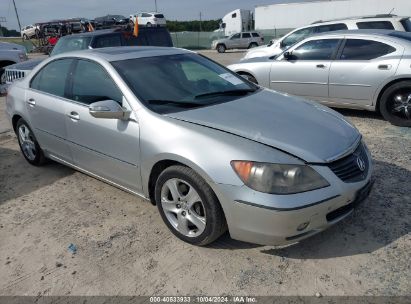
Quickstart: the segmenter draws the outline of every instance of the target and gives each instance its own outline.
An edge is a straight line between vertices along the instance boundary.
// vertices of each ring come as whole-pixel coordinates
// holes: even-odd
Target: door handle
[[[76,121],[80,120],[80,117],[78,113],[74,111],[73,111],[68,114],[66,115],[73,120],[77,120]]]
[[[323,69],[326,68],[326,65],[322,64],[317,64],[316,67],[319,68]]]
[[[27,101],[27,102],[30,106],[34,107],[36,104],[35,100],[33,98],[29,98]]]
[[[383,70],[389,70],[391,69],[391,65],[389,64],[382,64],[378,66],[378,69]]]

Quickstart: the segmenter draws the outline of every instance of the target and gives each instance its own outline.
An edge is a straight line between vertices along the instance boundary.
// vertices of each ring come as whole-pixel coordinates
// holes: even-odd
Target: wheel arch
[[[191,161],[187,159],[182,159],[181,157],[172,155],[167,155],[167,157],[163,157],[162,159],[156,160],[150,168],[147,180],[145,183],[147,185],[146,192],[151,203],[155,206],[154,194],[155,184],[160,174],[166,169],[174,165],[178,165],[187,167],[191,169],[201,176],[209,185],[212,189],[213,188],[210,184],[212,181],[211,177],[201,168]]]
[[[248,70],[239,70],[234,72],[241,76],[244,75],[249,75],[255,78],[257,81],[258,82],[257,78],[255,74]]]
[[[394,79],[385,84],[378,93],[374,103],[375,105],[375,111],[379,112],[380,102],[382,96],[387,89],[393,85],[402,81],[411,81],[411,76],[407,76],[409,77],[405,77]]]
[[[12,118],[12,126],[15,133],[16,133],[17,122],[22,118],[24,118],[19,114],[14,114]]]

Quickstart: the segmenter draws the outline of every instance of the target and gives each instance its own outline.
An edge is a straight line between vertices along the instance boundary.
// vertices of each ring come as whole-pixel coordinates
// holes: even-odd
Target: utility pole
[[[155,12],[158,12],[157,4],[157,0],[155,0]],[[13,0],[13,1],[14,1],[15,0]]]
[[[200,32],[202,32],[202,12],[200,12]]]
[[[15,0],[12,0],[13,2],[16,15],[17,19],[20,32],[21,32],[21,26],[19,17],[15,2]]]

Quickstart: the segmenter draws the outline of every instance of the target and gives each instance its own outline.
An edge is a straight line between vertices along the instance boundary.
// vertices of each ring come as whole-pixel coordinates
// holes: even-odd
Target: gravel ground
[[[410,233],[411,223],[411,130],[392,126],[376,114],[358,111],[340,111],[354,123],[364,136],[375,160],[375,185],[369,198],[348,218],[324,232],[293,246],[281,248],[248,244],[231,240],[227,234],[211,246],[203,248],[188,245],[173,237],[162,222],[154,205],[85,175],[55,163],[39,168],[29,166],[20,154],[17,142],[4,117],[4,97],[0,100],[0,295],[203,295],[316,295],[411,295],[411,237]],[[243,54],[237,52],[222,54],[207,51],[203,53],[225,64],[233,62]],[[73,254],[67,248],[72,243],[77,246],[77,253]]]

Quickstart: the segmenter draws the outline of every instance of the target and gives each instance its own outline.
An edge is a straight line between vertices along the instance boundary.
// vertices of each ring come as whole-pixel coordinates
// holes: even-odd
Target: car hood
[[[19,50],[25,52],[26,52],[26,48],[23,46],[18,44],[6,42],[0,42],[0,50]]]
[[[30,71],[39,64],[46,59],[44,58],[40,58],[42,59],[33,59],[19,63],[8,66],[7,69],[12,69],[19,70]]]
[[[249,139],[281,150],[291,154],[307,162],[318,163],[326,162],[348,151],[359,140],[360,135],[357,129],[336,112],[326,107],[310,101],[274,92],[270,90],[261,90],[261,91],[233,101],[211,106],[181,112],[166,114],[172,118],[216,129]]]

